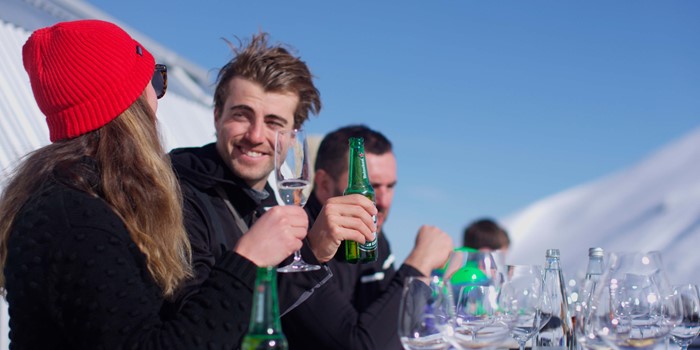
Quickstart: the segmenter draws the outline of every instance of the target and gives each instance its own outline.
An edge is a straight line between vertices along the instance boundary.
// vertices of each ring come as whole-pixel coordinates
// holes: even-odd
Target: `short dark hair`
[[[463,241],[464,246],[476,249],[488,248],[489,249],[495,250],[509,247],[510,241],[507,231],[498,225],[494,220],[487,218],[482,218],[473,222],[464,230]]]
[[[221,113],[226,99],[229,93],[229,83],[235,77],[240,77],[261,84],[265,92],[290,92],[298,95],[299,101],[294,117],[294,127],[299,128],[308,118],[310,113],[317,115],[321,108],[320,93],[313,83],[313,77],[306,63],[299,58],[293,55],[285,48],[280,45],[268,45],[268,33],[260,33],[255,35],[246,47],[236,47],[229,42],[235,57],[223,66],[218,73],[214,99],[215,108]]]
[[[392,151],[392,144],[383,134],[364,125],[349,125],[331,132],[325,136],[319,146],[315,163],[315,171],[322,169],[335,179],[339,178],[341,173],[347,168],[348,139],[351,137],[360,137],[364,138],[365,152],[373,154],[381,155]]]

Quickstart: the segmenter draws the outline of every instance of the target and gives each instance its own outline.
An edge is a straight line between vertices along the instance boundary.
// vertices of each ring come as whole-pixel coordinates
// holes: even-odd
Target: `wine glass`
[[[504,311],[498,305],[500,290],[503,280],[503,275],[493,256],[490,252],[477,251],[466,247],[456,249],[452,252],[447,264],[441,272],[446,280],[451,283],[455,307],[454,331],[447,339],[458,348],[477,348],[490,347],[498,345],[508,338],[512,321]]]
[[[403,347],[408,350],[441,349],[448,349],[450,345],[445,336],[452,331],[451,324],[454,307],[449,293],[451,289],[448,282],[443,280],[436,276],[430,277],[414,277],[406,278],[403,288],[401,302],[399,309],[398,334]]]
[[[660,252],[637,252],[635,253],[611,253],[610,258],[610,268],[604,274],[591,299],[591,310],[587,315],[587,322],[589,341],[599,336],[605,343],[617,349],[626,349],[653,348],[667,337],[673,327],[673,320],[678,317],[680,310],[673,302],[672,289],[664,273]]]
[[[308,146],[305,130],[297,129],[291,130],[283,130],[276,133],[274,158],[276,180],[279,193],[285,205],[297,205],[303,207],[306,203],[310,186],[310,166]],[[278,272],[300,272],[318,270],[320,266],[306,263],[301,256],[301,252],[298,250],[294,252],[293,261],[288,265],[278,268]]]
[[[678,285],[674,286],[674,295],[677,295],[680,299],[682,314],[680,322],[675,325],[671,332],[671,339],[680,346],[682,350],[686,350],[700,332],[700,299],[697,286],[693,284],[687,284],[683,285]]]
[[[549,298],[543,292],[543,271],[541,266],[537,265],[508,265],[506,269],[507,273],[506,277],[506,281],[502,288],[501,295],[501,307],[514,317],[514,324],[511,333],[512,337],[518,342],[520,350],[524,350],[526,342],[530,339],[548,322],[552,315],[552,309]]]
[[[477,251],[473,249],[464,247],[454,249],[450,256],[446,265],[439,273],[449,280],[456,293],[464,286],[473,285],[485,285],[493,286],[499,289],[504,279],[501,270],[491,252]]]
[[[509,339],[511,329],[514,322],[514,316],[499,306],[500,289],[492,285],[463,285],[459,289],[456,299],[454,330],[453,334],[448,334],[448,341],[462,349],[478,349],[498,347]]]

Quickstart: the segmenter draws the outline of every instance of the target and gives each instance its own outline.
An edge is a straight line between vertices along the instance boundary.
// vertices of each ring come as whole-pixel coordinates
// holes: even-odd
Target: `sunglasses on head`
[[[162,98],[165,94],[167,89],[167,69],[166,65],[162,64],[156,64],[154,72],[151,83],[156,93],[158,99]]]

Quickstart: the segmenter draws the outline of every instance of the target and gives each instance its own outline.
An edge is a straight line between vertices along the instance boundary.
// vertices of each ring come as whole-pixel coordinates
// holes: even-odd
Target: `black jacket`
[[[265,211],[265,207],[276,205],[272,190],[268,183],[264,194],[254,190],[233,174],[223,161],[213,143],[201,147],[174,149],[170,154],[174,169],[181,184],[184,200],[185,224],[192,247],[195,278],[185,285],[178,294],[178,300],[174,307],[178,308],[192,295],[196,293],[201,283],[208,275],[211,268],[226,251],[232,250],[238,240],[246,232],[246,228],[239,226],[224,199],[217,191],[223,191],[234,208],[249,228]],[[278,273],[278,280],[280,295],[280,310],[284,313],[301,302],[317,288],[324,284],[331,276],[329,268],[325,267],[318,271],[299,273]],[[302,251],[303,258],[308,262],[318,263],[306,244]]]
[[[328,264],[334,277],[301,305],[282,317],[283,330],[288,339],[290,349],[376,349],[381,350],[402,349],[397,333],[399,306],[405,277],[421,275],[419,271],[408,265],[402,265],[397,272],[393,265],[393,256],[385,235],[381,232],[378,236],[378,258],[376,262],[365,264],[351,264],[344,261],[344,251],[341,247],[335,257]],[[305,207],[311,221],[315,220],[322,207],[313,192]]]
[[[8,255],[5,268],[7,299],[9,303],[11,349],[235,349],[240,342],[250,314],[255,267],[250,261],[232,252],[224,252],[203,280],[198,293],[183,304],[180,312],[166,320],[159,315],[163,301],[162,292],[147,270],[145,257],[131,238],[123,222],[103,200],[58,183],[50,183],[26,203],[15,219],[8,245]]]

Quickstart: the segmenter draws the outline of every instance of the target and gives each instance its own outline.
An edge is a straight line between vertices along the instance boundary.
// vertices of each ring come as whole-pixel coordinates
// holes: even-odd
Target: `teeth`
[[[248,151],[247,153],[246,151],[246,155],[253,157],[257,157],[262,156],[262,153],[252,151]]]

